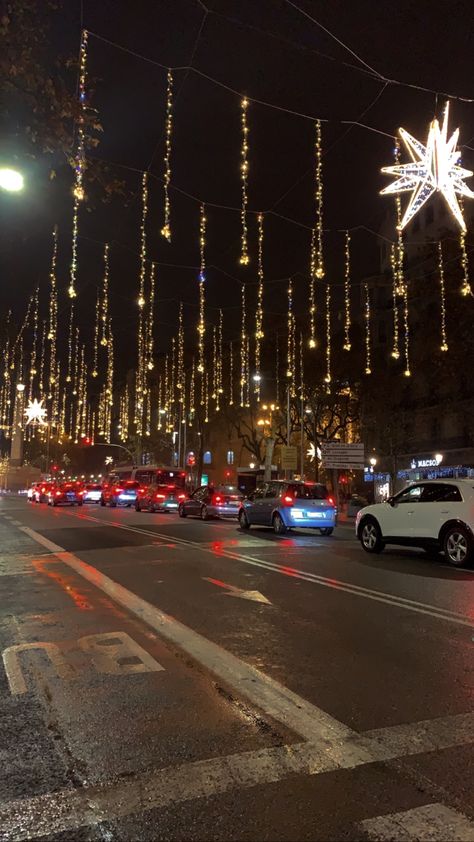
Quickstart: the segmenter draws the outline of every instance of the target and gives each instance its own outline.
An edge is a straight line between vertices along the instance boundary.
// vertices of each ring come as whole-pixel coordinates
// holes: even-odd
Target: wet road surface
[[[3,656],[0,677],[0,840],[44,839],[59,840],[241,840],[474,839],[473,770],[474,717],[473,701],[474,572],[454,570],[416,550],[388,550],[378,557],[365,554],[354,539],[352,525],[340,525],[332,537],[300,532],[278,537],[262,527],[243,534],[234,522],[210,522],[94,506],[51,509],[14,497],[0,499],[0,642]]]

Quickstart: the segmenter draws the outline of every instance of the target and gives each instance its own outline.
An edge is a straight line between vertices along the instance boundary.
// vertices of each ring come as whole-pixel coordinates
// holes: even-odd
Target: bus
[[[186,473],[182,468],[174,466],[130,466],[123,466],[115,468],[106,479],[106,483],[111,483],[130,480],[138,482],[141,486],[146,486],[153,483],[161,485],[173,486],[184,489],[186,484]]]

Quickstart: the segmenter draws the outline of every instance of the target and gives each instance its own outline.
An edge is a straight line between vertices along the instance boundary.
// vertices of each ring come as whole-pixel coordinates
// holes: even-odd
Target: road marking
[[[435,803],[405,811],[362,821],[359,825],[371,839],[381,842],[390,842],[395,839],[399,842],[456,842],[474,842],[474,826],[467,817],[460,813],[439,803]]]
[[[295,568],[227,550],[220,547],[217,553],[220,558],[228,558],[284,575],[313,583],[324,587],[386,604],[416,613],[426,615],[455,624],[474,628],[474,619],[441,607],[412,600],[389,593],[367,588],[341,580],[325,577]],[[169,541],[170,537],[157,532],[153,532],[140,527],[134,527],[89,516],[68,513],[72,516],[86,519],[125,530]],[[189,546],[215,556],[216,550],[193,541],[181,538],[172,538],[175,545]],[[24,531],[29,527],[22,527]]]
[[[70,679],[75,677],[75,671],[67,662],[56,644],[49,642],[35,642],[31,643],[25,643],[9,647],[3,651],[2,657],[11,695],[20,695],[26,693],[28,688],[23,674],[19,658],[20,653],[27,651],[44,651],[51,663],[54,667],[58,676],[63,679]]]
[[[226,590],[225,596],[231,596],[244,599],[251,601],[270,605],[271,603],[263,594],[255,590],[244,590],[232,585],[225,583],[222,581],[214,578],[202,577],[204,581],[206,581]]]

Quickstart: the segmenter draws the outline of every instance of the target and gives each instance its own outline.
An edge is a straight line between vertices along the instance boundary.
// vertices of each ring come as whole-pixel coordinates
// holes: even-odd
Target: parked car
[[[147,509],[151,512],[163,511],[162,512],[176,511],[181,500],[185,500],[186,495],[181,489],[177,489],[176,486],[164,485],[153,484],[140,488],[135,503],[135,507],[136,511]]]
[[[100,502],[101,497],[102,493],[102,486],[99,484],[94,484],[86,484],[82,489],[82,495],[84,503],[96,503]]]
[[[465,566],[474,559],[474,480],[426,480],[409,486],[386,502],[367,506],[358,513],[356,519],[356,533],[364,550],[369,553],[380,553],[389,544],[421,547],[430,552],[443,552],[447,561],[458,567]]]
[[[180,517],[194,516],[200,517],[203,521],[213,517],[226,518],[237,518],[242,500],[243,496],[237,487],[232,485],[212,486],[208,485],[199,487],[186,499],[179,503],[178,513]]]
[[[108,503],[112,507],[119,505],[130,507],[135,503],[140,485],[137,481],[131,480],[121,480],[123,481],[114,482],[106,484],[102,487],[102,491],[100,499],[100,505],[105,507]]]
[[[336,509],[335,502],[324,485],[316,483],[276,480],[272,480],[257,487],[241,504],[239,514],[239,522],[242,529],[247,530],[253,525],[261,525],[273,527],[275,534],[283,534],[290,528],[317,528],[322,535],[331,535],[336,524]]]
[[[83,500],[81,492],[73,482],[57,484],[51,483],[47,495],[47,501],[48,505],[55,507],[59,505],[68,505],[72,506],[76,505],[81,506],[83,505]]]

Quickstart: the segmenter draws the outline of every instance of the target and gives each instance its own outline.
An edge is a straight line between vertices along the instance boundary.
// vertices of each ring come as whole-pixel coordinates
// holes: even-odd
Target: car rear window
[[[326,486],[319,484],[305,484],[303,485],[295,485],[288,488],[288,492],[296,499],[326,500],[329,496]]]
[[[123,483],[123,487],[134,489],[136,489],[140,487],[140,485],[138,482],[134,481],[125,481],[127,482]]]

